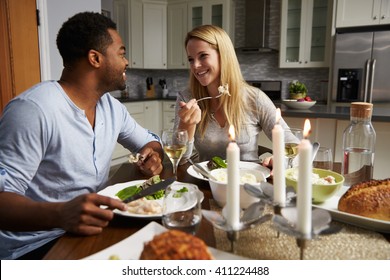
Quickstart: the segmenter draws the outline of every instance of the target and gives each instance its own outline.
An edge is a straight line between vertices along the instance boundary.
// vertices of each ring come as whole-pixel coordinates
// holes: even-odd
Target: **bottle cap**
[[[351,117],[360,118],[371,118],[372,114],[373,105],[372,103],[360,102],[352,102],[351,105],[350,109],[350,113]]]

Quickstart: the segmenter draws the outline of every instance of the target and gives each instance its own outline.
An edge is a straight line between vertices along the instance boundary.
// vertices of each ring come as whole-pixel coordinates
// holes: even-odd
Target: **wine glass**
[[[162,135],[162,141],[165,153],[166,153],[172,163],[173,167],[173,174],[176,175],[177,173],[177,168],[180,160],[187,149],[188,138],[188,134],[186,130],[177,130],[169,129],[167,130],[163,130]]]
[[[313,162],[313,167],[322,169],[333,170],[333,159],[332,152],[331,148],[325,147],[320,147],[318,150]]]
[[[183,231],[195,235],[199,228],[202,216],[201,207],[201,202],[204,196],[203,194],[196,185],[176,182],[166,188],[163,201],[162,224],[168,229],[174,229]]]
[[[285,133],[285,155],[288,159],[287,166],[287,168],[292,168],[294,159],[297,155],[298,153],[298,147],[299,143],[303,138],[303,130],[299,128],[290,128],[286,130],[285,129],[284,135]]]

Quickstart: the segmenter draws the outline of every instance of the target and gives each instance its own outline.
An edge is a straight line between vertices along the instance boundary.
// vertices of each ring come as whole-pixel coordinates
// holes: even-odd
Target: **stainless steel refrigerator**
[[[376,31],[374,32],[336,33],[335,50],[333,68],[332,100],[338,102],[349,102],[360,101],[376,103],[390,103],[390,31]]]

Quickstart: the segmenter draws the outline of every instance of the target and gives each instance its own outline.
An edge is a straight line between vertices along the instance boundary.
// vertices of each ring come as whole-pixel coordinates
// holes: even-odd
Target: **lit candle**
[[[228,224],[233,230],[237,230],[239,228],[240,218],[240,207],[239,180],[240,182],[239,170],[240,150],[235,140],[235,135],[234,126],[231,125],[229,129],[229,136],[231,140],[227,147],[226,154],[228,167],[227,168],[228,175],[227,177],[226,212],[226,219]]]
[[[274,203],[280,206],[285,206],[286,198],[285,168],[284,137],[284,131],[279,123],[281,116],[280,108],[276,108],[276,123],[272,131],[272,139],[273,161],[273,171],[274,197]]]
[[[307,118],[305,121],[303,135],[304,133],[304,137],[298,147],[299,157],[299,166],[298,181],[297,200],[298,216],[297,227],[298,231],[305,235],[309,235],[311,233],[312,223],[311,225],[312,197],[312,146],[310,142],[307,138],[309,136],[311,127],[310,122]]]

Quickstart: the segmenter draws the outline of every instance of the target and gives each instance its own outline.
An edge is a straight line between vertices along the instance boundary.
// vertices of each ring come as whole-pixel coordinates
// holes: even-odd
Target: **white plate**
[[[111,256],[115,255],[121,260],[138,260],[143,249],[145,242],[152,240],[155,235],[163,232],[168,229],[153,221],[129,237],[101,251],[89,256],[83,259],[90,260],[108,260]],[[216,260],[244,260],[248,258],[246,258],[221,251],[211,247],[207,247]]]
[[[267,168],[257,163],[251,162],[240,161],[239,164],[239,168],[242,169],[259,169],[264,175],[267,179],[270,175],[270,169]],[[203,175],[197,172],[192,165],[188,167],[187,172],[187,173],[196,178],[199,179],[203,180],[208,181],[208,179],[204,177],[203,176]],[[210,171],[210,170],[207,166],[208,161],[204,161],[204,162],[199,163],[205,170]]]
[[[121,183],[120,183],[110,186],[99,192],[97,193],[99,194],[107,196],[114,198],[118,198],[116,195],[117,192],[127,187],[141,184],[146,180],[134,180],[136,181],[132,181]],[[115,208],[114,213],[124,216],[126,216],[135,218],[150,219],[154,219],[161,218],[162,214],[159,214],[147,215],[131,213],[127,211],[121,211]],[[180,207],[187,207],[191,205],[187,205],[185,204],[190,204],[193,202],[191,201],[187,201],[187,199],[183,202],[185,203],[184,205],[180,205]],[[154,200],[157,202],[162,206],[163,202],[163,198],[158,200]],[[175,184],[185,185],[188,183],[177,182],[172,183]]]
[[[390,233],[390,222],[376,219],[369,218],[344,212],[338,210],[338,202],[340,198],[348,189],[347,187],[342,187],[340,191],[334,196],[328,200],[321,204],[314,204],[313,207],[324,209],[328,211],[331,215],[333,219],[342,222],[367,229],[384,233]]]
[[[287,100],[282,100],[282,103],[288,107],[294,109],[308,109],[317,103],[315,102],[317,101],[306,101],[298,102],[297,100],[293,99],[285,99]]]

